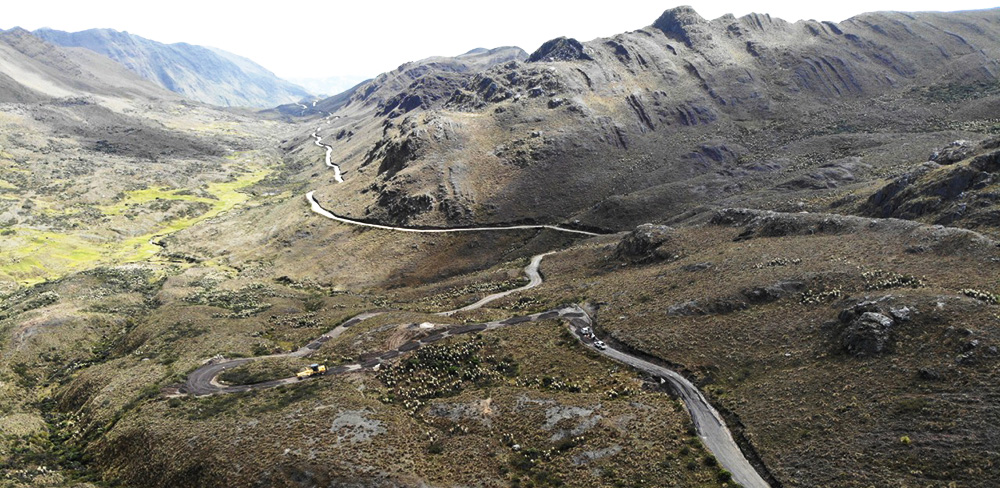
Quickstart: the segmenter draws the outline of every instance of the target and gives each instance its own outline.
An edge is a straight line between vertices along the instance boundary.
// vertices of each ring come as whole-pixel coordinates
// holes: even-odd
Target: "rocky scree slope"
[[[182,43],[164,44],[125,32],[106,29],[94,29],[72,33],[49,29],[39,29],[34,32],[36,36],[60,46],[85,48],[108,57],[142,77],[172,91],[201,102],[222,106],[256,107],[265,108],[292,102],[312,96],[302,88],[279,78],[261,66],[246,58],[218,49]]]
[[[705,20],[687,6],[669,10],[644,29],[587,42],[561,38],[546,43],[526,60],[518,59],[475,71],[458,71],[430,63],[407,65],[316,107],[330,114],[319,129],[326,142],[335,141],[335,156],[347,172],[356,172],[355,191],[368,190],[361,198],[340,202],[336,212],[400,222],[447,223],[580,220],[584,225],[615,229],[661,216],[683,216],[704,211],[706,205],[776,206],[805,195],[853,188],[881,175],[900,160],[915,160],[956,137],[983,139],[997,98],[988,91],[974,98],[941,98],[972,86],[996,86],[1000,10],[951,13],[872,13],[839,23],[807,21],[790,23],[762,14]],[[323,203],[335,199],[332,185],[317,192]],[[289,143],[290,150],[312,144],[305,134]]]

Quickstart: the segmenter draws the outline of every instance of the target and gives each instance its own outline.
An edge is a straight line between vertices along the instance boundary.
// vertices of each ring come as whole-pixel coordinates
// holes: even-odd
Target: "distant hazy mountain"
[[[319,96],[330,96],[344,92],[357,84],[370,78],[363,76],[332,76],[334,77],[316,78],[289,78],[290,81],[308,90],[312,93]]]
[[[72,33],[49,29],[39,29],[33,33],[43,39],[61,46],[86,48],[117,61],[135,73],[168,89],[199,101],[224,106],[270,107],[297,101],[310,95],[305,89],[279,78],[272,73],[249,59],[217,49],[183,43],[164,44],[124,32],[107,29],[94,29]]]
[[[93,96],[110,96],[128,98],[166,99],[179,97],[145,80],[105,57],[81,48],[64,48],[45,42],[24,29],[15,28],[7,31],[0,31],[0,102],[15,103],[35,102],[55,98],[67,98]]]

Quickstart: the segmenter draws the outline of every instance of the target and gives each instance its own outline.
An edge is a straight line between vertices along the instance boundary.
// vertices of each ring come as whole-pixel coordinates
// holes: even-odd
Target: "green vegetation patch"
[[[30,285],[57,278],[66,274],[83,270],[99,264],[117,264],[144,261],[153,257],[163,249],[154,242],[158,239],[219,215],[248,200],[250,196],[240,191],[262,180],[271,170],[262,170],[245,174],[231,181],[206,185],[205,190],[212,198],[195,196],[184,190],[167,191],[163,189],[140,190],[131,194],[115,206],[101,208],[105,213],[110,215],[124,210],[128,205],[150,201],[167,196],[171,199],[201,202],[211,207],[199,215],[190,215],[171,220],[149,234],[108,242],[92,236],[83,230],[72,233],[47,231],[17,225],[8,229],[11,233],[0,242],[0,280],[12,281],[24,285]]]
[[[157,187],[131,191],[125,193],[123,197],[117,202],[111,205],[100,207],[102,211],[105,215],[121,215],[128,211],[132,207],[143,205],[152,202],[177,200],[212,204],[219,199],[195,196],[191,192],[184,189],[170,189],[166,187]]]
[[[122,293],[141,293],[145,294],[152,293],[158,290],[166,277],[156,278],[152,270],[132,265],[123,267],[100,267],[89,270],[84,274],[98,278],[106,288],[113,292]]]

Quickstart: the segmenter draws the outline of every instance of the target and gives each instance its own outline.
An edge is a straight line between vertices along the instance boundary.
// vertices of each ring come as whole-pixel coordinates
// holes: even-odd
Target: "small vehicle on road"
[[[589,327],[584,327],[579,330],[583,337],[593,338],[593,333],[591,328]]]
[[[304,368],[296,373],[297,380],[301,380],[317,375],[322,375],[326,373],[327,369],[325,365],[317,364],[314,363]]]
[[[606,350],[607,346],[604,342],[600,340],[596,340],[595,342],[594,340],[594,345],[597,349],[602,350]]]

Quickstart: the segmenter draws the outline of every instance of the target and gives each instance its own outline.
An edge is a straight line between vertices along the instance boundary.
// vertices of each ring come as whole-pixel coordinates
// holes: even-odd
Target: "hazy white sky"
[[[878,10],[960,10],[996,7],[1000,0],[950,0],[786,1],[766,0],[680,1],[605,0],[601,1],[502,0],[497,2],[455,1],[341,1],[173,0],[166,2],[106,0],[3,0],[0,28],[20,26],[30,30],[43,27],[74,31],[97,27],[123,30],[164,43],[185,42],[216,47],[248,57],[285,78],[368,77],[393,69],[404,62],[434,55],[455,55],[477,47],[518,46],[530,53],[546,40],[565,35],[583,41],[649,26],[663,11],[677,5],[691,4],[704,18],[712,19],[729,12],[739,16],[754,11],[790,20],[809,19],[840,21],[862,12]]]

